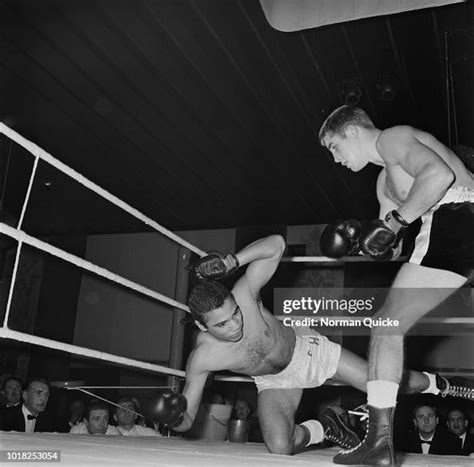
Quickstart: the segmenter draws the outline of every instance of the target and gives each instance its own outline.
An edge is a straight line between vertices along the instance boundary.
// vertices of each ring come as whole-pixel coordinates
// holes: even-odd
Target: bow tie
[[[424,440],[420,438],[421,445],[422,444],[431,444],[432,442],[433,441]]]
[[[37,416],[34,416],[30,414],[28,414],[27,417],[28,420],[33,420],[37,418]]]

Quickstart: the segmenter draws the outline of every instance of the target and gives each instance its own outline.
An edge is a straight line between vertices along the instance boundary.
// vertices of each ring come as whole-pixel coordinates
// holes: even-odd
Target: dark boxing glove
[[[152,401],[150,408],[149,418],[154,422],[165,425],[171,428],[176,427],[182,423],[187,407],[187,400],[183,395],[171,392],[166,392],[156,397],[156,399]]]
[[[192,273],[195,281],[206,280],[217,280],[222,279],[234,273],[239,267],[239,263],[238,259],[235,255],[229,254],[225,256],[217,252],[212,252],[210,254],[198,259],[188,267]]]
[[[357,252],[359,247],[358,242],[361,229],[361,225],[357,220],[349,219],[350,220],[340,221],[328,225],[324,230],[320,238],[320,249],[325,256],[332,258],[339,258],[346,255]]]
[[[388,260],[393,258],[396,249],[405,229],[409,224],[399,215],[397,211],[392,211],[387,214],[385,220],[377,219],[372,221],[363,227],[360,236],[359,243],[360,249],[364,255],[368,256],[373,259],[380,260]]]

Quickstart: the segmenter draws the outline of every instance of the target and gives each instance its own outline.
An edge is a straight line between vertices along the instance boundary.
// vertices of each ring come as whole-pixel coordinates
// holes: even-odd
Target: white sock
[[[427,372],[423,372],[429,379],[429,387],[425,390],[421,392],[424,393],[428,393],[436,395],[438,395],[440,391],[437,387],[436,382],[436,376],[433,374]]]
[[[378,408],[382,408],[395,407],[396,401],[399,385],[393,382],[381,380],[375,380],[367,382],[367,397],[368,405]]]
[[[310,441],[304,447],[308,446],[311,444],[316,444],[321,443],[324,439],[324,429],[322,425],[319,421],[315,420],[307,420],[299,425],[306,427],[310,434]]]

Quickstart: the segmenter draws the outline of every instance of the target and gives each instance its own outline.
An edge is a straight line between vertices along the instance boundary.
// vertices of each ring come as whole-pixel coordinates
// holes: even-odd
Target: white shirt
[[[434,436],[434,433],[432,436],[427,439],[426,440],[420,437],[420,439],[422,451],[423,454],[429,454],[430,444],[425,443],[427,442],[431,442]]]
[[[466,440],[466,436],[467,432],[464,432],[464,434],[460,436],[459,437],[461,441],[461,450],[464,446],[465,440]]]
[[[5,408],[16,407],[20,404],[21,401],[18,402],[14,404],[8,404],[8,402],[5,406]]]
[[[33,415],[26,407],[25,405],[22,405],[22,412],[24,417],[25,423],[25,433],[33,433],[35,428],[36,423],[36,419],[37,418],[29,420],[27,415]]]
[[[119,432],[124,436],[152,436],[159,437],[162,435],[161,434],[153,429],[148,427],[144,427],[140,425],[135,424],[130,430],[125,429],[124,427],[120,426],[117,427]]]
[[[71,434],[90,434],[88,431],[86,424],[84,422],[80,422],[72,427],[69,432]],[[106,432],[105,435],[121,435],[121,434],[117,429],[117,428],[109,424]]]

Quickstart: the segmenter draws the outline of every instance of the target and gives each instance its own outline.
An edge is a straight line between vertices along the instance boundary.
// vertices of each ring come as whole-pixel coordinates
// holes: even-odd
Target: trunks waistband
[[[436,206],[452,203],[463,203],[468,202],[474,203],[474,189],[467,187],[461,186],[457,186],[449,189],[448,190],[443,197],[437,204]]]

